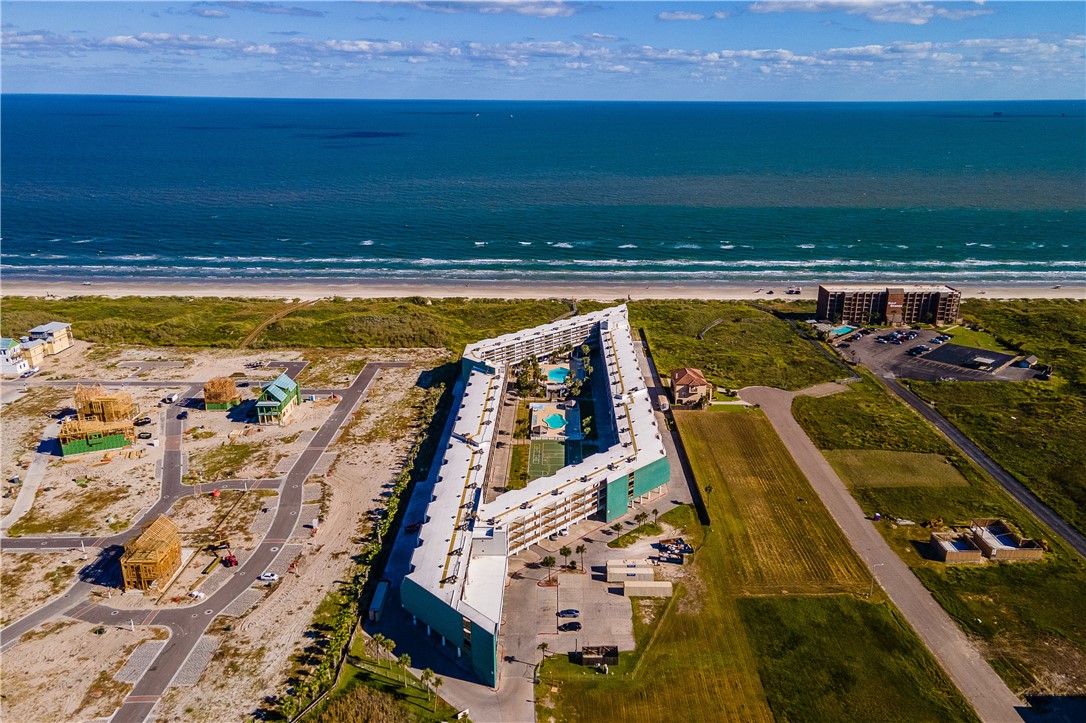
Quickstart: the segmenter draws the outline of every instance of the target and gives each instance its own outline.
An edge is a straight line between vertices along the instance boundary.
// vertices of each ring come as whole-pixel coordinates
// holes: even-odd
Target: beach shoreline
[[[299,299],[305,301],[334,297],[363,299],[421,297],[433,298],[572,299],[601,301],[656,299],[753,300],[815,300],[818,284],[803,286],[801,294],[787,294],[789,284],[685,283],[626,283],[619,281],[598,281],[590,285],[547,282],[512,283],[507,281],[483,282],[431,282],[421,283],[373,281],[349,282],[280,279],[257,282],[185,279],[145,281],[122,280],[68,281],[38,281],[19,279],[0,282],[0,296],[59,298],[78,296],[97,296],[111,298],[130,296],[180,296],[226,298]],[[1015,299],[1043,298],[1086,299],[1086,285],[1077,283],[1058,285],[975,284],[955,286],[965,298]],[[888,280],[885,285],[909,285]]]

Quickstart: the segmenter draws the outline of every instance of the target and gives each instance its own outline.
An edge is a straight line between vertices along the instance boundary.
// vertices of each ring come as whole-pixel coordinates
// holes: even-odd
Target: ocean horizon
[[[595,281],[659,284],[901,281],[1011,285],[1086,283],[1086,104],[1082,101],[995,101],[860,103],[311,100],[113,96],[3,95],[2,232],[0,271],[6,279],[146,281],[159,280],[450,283],[493,282],[590,284]]]

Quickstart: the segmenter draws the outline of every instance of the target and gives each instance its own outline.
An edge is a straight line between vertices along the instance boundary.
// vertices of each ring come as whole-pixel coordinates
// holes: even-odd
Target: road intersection
[[[137,535],[144,524],[169,510],[176,501],[193,493],[191,487],[182,483],[184,423],[179,405],[168,406],[164,429],[165,446],[159,500],[124,534],[92,538],[75,536],[0,538],[0,549],[7,551],[51,550],[93,547],[103,550],[97,559],[80,571],[80,580],[62,595],[0,631],[0,650],[16,643],[23,634],[60,614],[97,624],[117,624],[119,620],[133,620],[135,624],[164,626],[170,630],[169,640],[111,719],[116,723],[138,722],[147,718],[215,617],[254,583],[275,560],[294,532],[302,505],[305,482],[325,452],[332,445],[382,369],[409,367],[409,362],[368,363],[347,388],[312,393],[333,392],[342,398],[326,422],[320,427],[287,474],[279,480],[236,480],[212,485],[214,489],[268,488],[280,490],[280,500],[271,526],[250,557],[233,574],[219,590],[194,605],[183,608],[120,610],[87,599],[96,581],[115,567],[125,541]],[[305,363],[293,362],[266,366],[286,366],[288,374],[298,375]],[[163,386],[164,382],[101,382],[111,385]],[[184,397],[191,398],[199,391],[199,382],[189,382]]]

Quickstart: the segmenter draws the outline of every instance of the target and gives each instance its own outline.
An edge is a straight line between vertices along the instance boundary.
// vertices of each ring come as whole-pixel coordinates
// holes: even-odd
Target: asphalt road
[[[1017,501],[1064,539],[1079,555],[1086,557],[1086,537],[1064,520],[1013,476],[995,462],[962,432],[917,395],[893,379],[884,378],[883,382],[897,395],[934,425],[945,435],[965,454],[990,475]]]
[[[794,459],[861,559],[983,721],[997,723],[1023,720],[1018,710],[1027,707],[1010,690],[944,610],[934,599],[909,568],[890,547],[865,515],[836,473],[792,416],[791,408],[794,393],[767,387],[750,387],[740,391],[742,399],[760,405]]]
[[[120,553],[119,545],[138,532],[138,525],[121,535],[95,539],[92,545],[107,548],[96,562],[80,573],[82,579],[59,598],[0,631],[0,647],[12,644],[24,633],[53,616],[63,614],[96,624],[120,624],[130,619],[141,625],[161,625],[170,628],[170,639],[111,720],[117,723],[146,719],[214,618],[228,605],[255,582],[256,578],[272,563],[294,531],[303,499],[304,483],[323,454],[349,419],[381,368],[409,367],[408,363],[367,364],[348,389],[336,390],[343,399],[318,431],[283,480],[276,515],[268,532],[249,558],[217,592],[193,606],[163,610],[142,609],[121,611],[87,601],[95,571],[112,567]],[[140,523],[168,510],[175,500],[192,492],[181,484],[183,420],[177,419],[181,409],[170,405],[164,429],[167,444],[163,464],[162,498],[141,518]],[[0,541],[4,549],[72,548],[79,545],[81,537],[44,539],[23,538]],[[195,393],[194,387],[186,392],[187,397]],[[300,371],[303,364],[290,371]]]

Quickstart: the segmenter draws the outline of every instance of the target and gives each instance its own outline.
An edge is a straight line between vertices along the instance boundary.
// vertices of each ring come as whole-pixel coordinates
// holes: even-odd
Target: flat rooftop
[[[958,293],[957,289],[944,285],[895,284],[850,284],[848,285],[820,285],[820,288],[830,292],[883,292],[889,289],[900,289],[906,292],[925,292]]]

